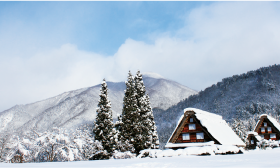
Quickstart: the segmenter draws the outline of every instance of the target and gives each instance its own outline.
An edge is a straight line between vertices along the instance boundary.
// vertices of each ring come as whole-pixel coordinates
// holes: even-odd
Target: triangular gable
[[[204,126],[201,125],[200,121],[196,118],[195,113],[195,112],[191,110],[185,112],[183,117],[178,125],[179,125],[175,130],[173,134],[170,138],[168,142],[171,143],[181,143],[200,142],[205,142],[214,141],[216,145],[217,144],[220,144],[207,130]],[[204,139],[197,139],[194,137],[196,133],[204,133]],[[188,140],[183,140],[183,134],[187,134],[186,133],[190,134],[190,139]],[[196,129],[194,130],[189,130],[189,125],[195,125]],[[191,117],[193,121],[192,122],[190,121]]]
[[[255,149],[257,145],[257,143],[261,141],[262,138],[257,134],[259,133],[253,132],[248,132],[247,140],[248,140],[247,148],[250,149]]]
[[[266,139],[279,140],[280,138],[280,126],[278,122],[272,117],[268,115],[264,114],[262,114],[259,119],[258,122],[255,127],[254,132],[258,133],[262,138]],[[276,134],[276,137],[270,138],[272,137],[271,134]]]
[[[179,144],[178,138],[180,141],[180,136],[190,117],[192,117],[197,120],[198,125],[201,126],[201,131],[205,133],[205,135],[206,135],[217,144],[230,145],[245,146],[245,144],[233,131],[228,125],[222,118],[221,116],[194,108],[188,108],[184,110],[184,115],[182,115],[179,121],[177,126],[172,134],[169,139],[167,143],[166,147],[171,147],[177,146],[174,144]],[[189,144],[191,143],[179,143],[181,144]],[[208,141],[204,141],[205,144]],[[199,143],[198,141],[194,144]]]

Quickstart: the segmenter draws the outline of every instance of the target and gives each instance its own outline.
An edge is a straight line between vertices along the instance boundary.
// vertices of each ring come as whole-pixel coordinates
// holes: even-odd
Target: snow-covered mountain
[[[97,104],[99,99],[100,85],[89,87],[63,93],[57,96],[48,99],[33,103],[24,105],[17,105],[7,110],[0,113],[0,132],[24,132],[28,130],[44,131],[54,127],[74,128],[85,123],[91,123],[95,120]],[[151,73],[145,73],[143,76],[143,80],[148,94],[149,94],[152,107],[165,110],[171,106],[188,97],[191,95],[196,94],[197,92],[176,82],[164,78],[157,74]],[[113,116],[116,119],[117,114],[121,114],[122,109],[122,105],[125,87],[125,82],[107,82],[109,91],[109,98],[112,104]]]
[[[232,122],[236,117],[242,120],[257,119],[262,114],[269,114],[273,116],[280,116],[280,65],[273,65],[268,67],[264,67],[238,75],[222,79],[220,82],[209,87],[195,95],[191,96],[166,110],[154,110],[154,115],[157,126],[161,145],[165,144],[172,133],[184,109],[188,107],[191,107],[214,113],[220,115],[228,122]],[[253,129],[255,125],[247,125]]]

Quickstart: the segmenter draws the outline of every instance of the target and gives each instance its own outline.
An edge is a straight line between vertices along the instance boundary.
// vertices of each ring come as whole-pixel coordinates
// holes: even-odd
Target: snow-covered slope
[[[166,143],[175,127],[183,109],[190,107],[199,109],[217,114],[223,116],[223,119],[230,123],[236,118],[244,120],[253,120],[254,116],[258,116],[262,114],[267,114],[269,113],[276,116],[280,114],[280,65],[271,65],[273,66],[265,67],[242,74],[222,79],[223,80],[209,87],[195,95],[188,98],[180,102],[176,105],[166,110],[154,110],[155,121],[157,125],[161,144]]]
[[[97,104],[99,99],[100,85],[96,85],[96,86],[70,91],[48,99],[33,103],[24,105],[17,105],[5,111],[0,113],[0,133],[5,131],[10,132],[14,131],[19,132],[23,132],[27,130],[35,130],[40,132],[55,127],[74,128],[84,123],[92,123],[95,119]],[[145,84],[148,95],[149,94],[152,107],[156,107],[162,109],[166,109],[193,94],[196,94],[197,92],[173,81],[165,79],[159,75],[152,73],[143,74],[144,85]],[[113,116],[115,119],[118,113],[120,115],[122,108],[122,104],[125,87],[125,83],[123,82],[116,83],[112,82],[107,82],[109,90],[109,98],[112,104]]]
[[[143,80],[148,94],[149,94],[151,100],[151,104],[153,108],[166,109],[175,104],[176,104],[187,97],[191,96],[189,95],[197,94],[197,92],[176,82],[169,80],[165,79],[159,75],[157,75],[153,73],[152,76],[149,72],[149,74],[145,73],[143,76]]]

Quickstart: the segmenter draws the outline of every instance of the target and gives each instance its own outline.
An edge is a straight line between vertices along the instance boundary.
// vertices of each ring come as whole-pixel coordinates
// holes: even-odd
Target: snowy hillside
[[[238,118],[243,120],[247,120],[252,118],[257,119],[260,114],[280,115],[280,65],[272,65],[274,66],[265,67],[239,75],[235,75],[231,77],[225,78],[220,82],[209,87],[195,95],[191,96],[185,100],[181,101],[176,105],[166,110],[154,110],[155,121],[157,123],[159,135],[161,143],[165,143],[174,129],[180,116],[182,115],[184,109],[188,107],[196,108],[215,113],[221,115],[226,121],[231,122],[233,119]],[[256,125],[249,125],[249,127],[253,127]]]
[[[280,148],[274,148],[276,149],[268,150],[250,151],[244,154],[223,155],[207,156],[179,156],[171,157],[151,158],[133,159],[105,160],[87,161],[65,162],[26,163],[20,164],[0,163],[0,168],[8,168],[15,167],[13,168],[30,167],[49,167],[53,168],[72,167],[93,167],[120,168],[118,167],[125,168],[131,167],[136,168],[148,168],[171,167],[206,167],[210,168],[223,167],[255,167],[253,168],[262,167],[279,167],[280,162],[279,158],[280,152]]]
[[[100,85],[95,85],[97,86],[70,91],[48,99],[25,105],[17,105],[5,111],[0,113],[0,132],[13,132],[11,131],[19,132],[23,132],[27,130],[45,131],[53,127],[74,128],[84,123],[92,123],[95,119],[97,104],[99,99]],[[160,109],[166,109],[191,95],[198,93],[176,82],[162,78],[161,76],[153,73],[148,73],[143,75],[143,78],[146,89],[150,97],[150,101],[153,108],[156,107]],[[113,116],[115,119],[118,113],[120,115],[122,108],[122,104],[125,87],[125,83],[123,82],[116,83],[112,82],[107,82],[109,90],[109,98],[112,104]]]

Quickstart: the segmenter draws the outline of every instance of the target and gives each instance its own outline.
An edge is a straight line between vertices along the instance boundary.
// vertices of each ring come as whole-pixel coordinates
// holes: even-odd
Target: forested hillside
[[[190,107],[197,108],[217,114],[222,115],[226,121],[231,122],[235,119],[238,118],[242,120],[247,120],[251,118],[256,119],[259,114],[267,113],[277,117],[280,113],[280,65],[272,65],[274,66],[265,67],[242,74],[222,79],[222,81],[209,87],[195,95],[193,95],[166,110],[154,109],[154,115],[158,130],[161,146],[163,146],[166,142],[177,124],[178,119],[183,113],[183,109]],[[249,124],[251,130],[254,126],[253,124]]]

